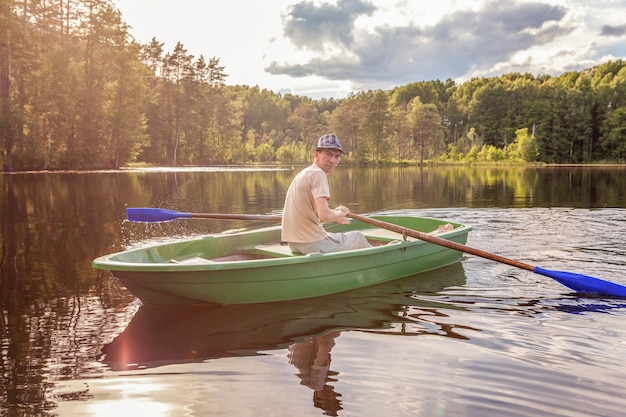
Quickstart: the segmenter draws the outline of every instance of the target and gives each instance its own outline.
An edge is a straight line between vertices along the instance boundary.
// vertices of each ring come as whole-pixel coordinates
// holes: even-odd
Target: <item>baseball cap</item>
[[[320,137],[316,146],[316,150],[325,149],[335,149],[345,153],[339,141],[339,140],[335,134],[327,134]]]

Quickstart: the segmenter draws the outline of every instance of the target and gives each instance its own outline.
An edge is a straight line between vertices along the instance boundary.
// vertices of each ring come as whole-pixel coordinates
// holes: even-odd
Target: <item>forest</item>
[[[149,44],[137,44],[112,0],[0,0],[0,171],[116,169],[140,164],[168,166],[267,163],[295,164],[310,162],[312,148],[320,135],[331,132],[338,134],[347,152],[345,162],[357,164],[391,164],[460,163],[509,161],[569,164],[598,163],[626,163],[626,61],[613,60],[585,70],[569,72],[556,76],[513,73],[487,78],[475,78],[459,84],[451,80],[420,80],[388,90],[359,91],[338,99],[317,99],[289,94],[278,94],[257,86],[227,85],[228,73],[218,57],[191,56],[180,41],[170,52],[154,37]]]

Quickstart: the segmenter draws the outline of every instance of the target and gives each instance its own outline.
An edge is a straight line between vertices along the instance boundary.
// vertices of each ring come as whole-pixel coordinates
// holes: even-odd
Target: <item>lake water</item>
[[[114,279],[91,268],[91,260],[104,254],[161,241],[266,225],[258,222],[186,220],[150,225],[125,222],[125,207],[160,207],[193,212],[264,214],[279,213],[288,183],[300,167],[284,169],[264,168],[199,168],[109,172],[0,174],[0,221],[1,297],[0,416],[13,416],[341,416],[621,416],[626,406],[624,391],[626,368],[626,299],[576,295],[550,278],[470,255],[454,266],[369,288],[310,300],[242,306],[143,306]],[[340,167],[330,176],[333,204],[345,204],[357,213],[388,211],[437,217],[473,225],[467,245],[537,266],[586,274],[626,285],[626,172],[624,167],[590,167],[496,168],[491,167],[379,168]]]

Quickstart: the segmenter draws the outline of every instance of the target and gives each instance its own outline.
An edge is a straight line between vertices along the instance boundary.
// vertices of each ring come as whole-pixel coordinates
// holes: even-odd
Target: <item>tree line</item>
[[[363,164],[382,163],[420,163],[436,161],[519,161],[555,163],[626,162],[626,62],[617,59],[582,71],[574,71],[555,76],[513,73],[491,78],[475,78],[459,84],[451,80],[419,81],[387,90],[360,91],[340,99],[317,99],[290,94],[278,94],[256,86],[226,85],[227,73],[217,57],[192,56],[180,42],[170,52],[155,38],[145,46],[134,41],[112,0],[0,0],[0,163],[3,170],[74,169],[114,169],[134,163],[169,165],[242,164],[256,162],[305,163],[311,160],[311,150],[320,134],[335,132],[348,152],[347,161]]]

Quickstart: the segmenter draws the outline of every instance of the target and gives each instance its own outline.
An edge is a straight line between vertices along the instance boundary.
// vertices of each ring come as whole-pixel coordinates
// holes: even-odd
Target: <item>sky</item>
[[[342,98],[352,92],[379,89],[386,90],[414,82],[451,79],[460,84],[474,77],[489,77],[515,72],[557,76],[568,71],[578,71],[615,59],[626,59],[626,0],[320,0],[113,0],[134,39],[144,45],[154,38],[163,43],[165,52],[171,52],[178,41],[194,57],[217,58],[227,75],[226,84],[255,86],[282,94],[289,93],[316,98]]]

